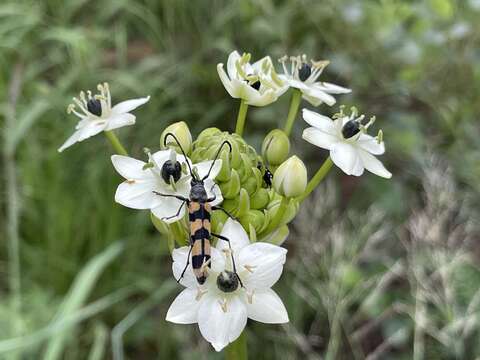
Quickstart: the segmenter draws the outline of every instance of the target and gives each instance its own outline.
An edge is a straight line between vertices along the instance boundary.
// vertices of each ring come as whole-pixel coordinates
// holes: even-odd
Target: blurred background
[[[214,68],[234,49],[251,52],[254,59],[306,53],[310,58],[331,60],[321,79],[354,89],[351,94],[337,97],[338,104],[355,105],[368,116],[377,115],[375,130],[382,128],[388,152],[380,158],[395,176],[388,181],[367,173],[360,178],[348,177],[335,168],[294,220],[286,246],[289,252],[284,275],[275,288],[286,304],[292,322],[285,327],[249,322],[247,329],[251,359],[480,359],[480,206],[480,132],[478,112],[480,104],[480,0],[377,1],[335,0],[232,1],[144,0],[95,1],[89,0],[3,0],[0,5],[0,108],[1,146],[0,195],[0,359],[223,359],[200,337],[197,327],[165,323],[166,310],[180,288],[174,283],[167,245],[149,221],[148,213],[120,207],[112,199],[120,179],[110,164],[111,147],[100,135],[58,154],[56,150],[72,132],[76,119],[65,112],[72,97],[104,80],[110,83],[114,102],[151,94],[151,102],[136,111],[137,125],[117,132],[134,157],[143,157],[142,147],[157,149],[162,128],[175,121],[186,120],[194,136],[209,125],[233,131],[239,103],[227,95]],[[245,136],[258,149],[267,131],[284,123],[290,99],[286,95],[269,108],[250,108]],[[328,155],[300,139],[305,124],[299,119],[294,127],[292,152],[305,159],[311,175]],[[339,108],[322,105],[317,111],[331,116]]]

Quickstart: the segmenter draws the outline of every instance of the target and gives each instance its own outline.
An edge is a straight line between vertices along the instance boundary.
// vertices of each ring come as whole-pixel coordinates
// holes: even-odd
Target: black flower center
[[[257,80],[256,82],[252,83],[250,83],[250,86],[256,90],[259,90],[261,84],[260,81]]]
[[[237,275],[233,272],[225,270],[218,275],[217,280],[217,287],[222,291],[226,293],[229,293],[234,291],[238,288],[239,284],[239,280]]]
[[[179,162],[177,161],[173,162],[172,160],[167,160],[163,165],[161,169],[161,175],[163,180],[168,184],[170,184],[170,180],[172,176],[175,183],[180,179],[181,175],[181,166]]]
[[[347,139],[350,138],[354,136],[360,132],[360,125],[358,121],[354,120],[350,120],[343,126],[342,130],[342,134],[346,140]]]
[[[302,82],[303,81],[307,80],[310,76],[312,71],[311,72],[311,67],[309,64],[305,63],[303,63],[298,72],[299,78]]]
[[[102,114],[102,108],[100,100],[92,98],[88,100],[87,104],[87,108],[89,112],[97,116],[101,116]]]

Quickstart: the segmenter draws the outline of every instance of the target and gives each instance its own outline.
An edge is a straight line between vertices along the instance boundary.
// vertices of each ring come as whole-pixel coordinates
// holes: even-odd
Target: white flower
[[[277,100],[288,88],[288,84],[284,81],[276,74],[271,58],[267,56],[259,60],[253,64],[249,64],[250,54],[243,54],[241,57],[237,51],[234,51],[228,56],[227,67],[228,76],[220,62],[217,66],[217,70],[220,78],[227,92],[234,98],[245,100],[248,105],[259,106],[265,106]]]
[[[350,116],[343,115],[343,111],[335,117],[335,120],[303,108],[303,117],[306,122],[312,126],[304,130],[302,137],[307,141],[319,147],[330,150],[330,155],[333,162],[348,175],[361,176],[365,169],[379,176],[389,179],[392,175],[374,155],[382,155],[385,151],[385,147],[381,130],[376,138],[366,134],[367,128],[373,123],[374,119],[373,117],[366,125],[362,125],[363,115],[357,118],[357,113],[354,108]]]
[[[191,187],[190,183],[192,179],[190,175],[181,170],[187,160],[202,179],[207,173],[213,161],[207,161],[192,165],[190,160],[172,150],[159,151],[151,155],[148,163],[129,157],[115,154],[111,158],[113,165],[119,174],[127,179],[118,186],[115,196],[116,202],[130,208],[137,209],[149,209],[158,218],[168,223],[176,222],[185,215],[185,204],[180,200],[174,197],[161,196],[153,192],[165,194],[176,195],[188,198]],[[203,182],[209,198],[215,196],[215,200],[209,204],[215,205],[220,204],[223,200],[219,187],[215,185],[214,179],[221,169],[221,160],[217,159],[208,178]]]
[[[91,137],[103,131],[110,131],[121,127],[135,124],[135,115],[128,113],[139,106],[149,101],[150,97],[135,99],[124,101],[112,107],[111,102],[111,97],[108,84],[104,83],[97,86],[100,94],[92,96],[92,92],[88,91],[86,96],[83,90],[80,94],[80,99],[73,98],[74,104],[70,104],[67,109],[67,113],[73,113],[80,118],[75,128],[75,133],[57,150],[60,152],[77,142],[79,142]],[[75,109],[78,105],[80,112]]]
[[[282,79],[286,80],[290,87],[296,88],[301,91],[304,99],[314,106],[318,106],[324,102],[331,107],[336,102],[335,98],[329,94],[339,94],[350,93],[351,90],[331,83],[316,81],[324,69],[329,63],[329,61],[315,61],[311,60],[311,66],[306,59],[306,55],[301,56],[290,57],[291,64],[290,69],[287,69],[287,62],[289,58],[285,56],[278,61],[283,65],[284,75],[279,75]]]
[[[228,219],[223,228],[221,235],[230,239],[237,270],[243,287],[234,276],[228,243],[219,239],[216,248],[211,248],[211,268],[208,272],[209,275],[204,285],[198,285],[190,264],[180,283],[186,287],[171,304],[166,316],[167,321],[180,324],[189,324],[198,323],[201,334],[218,352],[239,337],[247,323],[247,318],[264,323],[275,324],[285,323],[289,321],[287,312],[281,299],[271,288],[281,275],[286,258],[287,250],[272,244],[259,242],[251,243],[244,229],[238,222]],[[174,250],[172,255],[174,262],[172,266],[174,277],[178,280],[186,263],[189,247],[184,247]]]

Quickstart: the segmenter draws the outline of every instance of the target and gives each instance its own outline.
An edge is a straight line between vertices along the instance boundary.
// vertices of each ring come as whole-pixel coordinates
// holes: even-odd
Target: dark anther
[[[309,64],[305,63],[303,63],[298,72],[300,81],[304,81],[307,80],[311,74],[311,67]]]
[[[217,285],[220,290],[226,293],[229,293],[234,291],[238,288],[239,284],[239,280],[237,275],[233,272],[225,270],[218,275],[217,280]]]
[[[350,120],[343,126],[342,130],[342,134],[346,140],[347,139],[350,138],[354,136],[360,132],[360,126],[359,122],[354,120]]]
[[[92,98],[88,100],[87,104],[87,108],[89,112],[97,116],[101,116],[102,114],[102,108],[100,100]]]
[[[181,166],[179,162],[178,161],[174,162],[170,160],[167,160],[163,165],[161,169],[161,175],[164,181],[169,185],[170,181],[171,176],[172,176],[175,183],[180,179],[181,175]]]
[[[260,81],[257,80],[256,82],[250,84],[250,86],[256,90],[259,90],[261,84]]]

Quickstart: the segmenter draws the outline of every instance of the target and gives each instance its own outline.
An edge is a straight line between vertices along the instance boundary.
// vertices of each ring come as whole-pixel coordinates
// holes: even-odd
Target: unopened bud
[[[288,136],[281,129],[275,129],[268,133],[263,142],[262,147],[262,153],[265,160],[269,165],[278,165],[282,163],[287,157],[289,153],[290,147],[290,142]]]
[[[181,121],[182,122],[177,122],[170,125],[163,131],[160,140],[160,145],[161,149],[167,148],[172,145],[175,149],[180,150],[177,143],[173,137],[169,136],[166,140],[166,147],[165,144],[165,137],[168,133],[172,133],[177,139],[185,153],[187,155],[190,153],[192,145],[192,137],[188,127],[185,122]]]
[[[288,198],[296,197],[301,195],[305,191],[307,183],[307,170],[303,162],[296,156],[292,156],[280,165],[275,172],[273,179],[273,186],[277,193]]]

